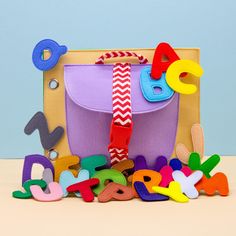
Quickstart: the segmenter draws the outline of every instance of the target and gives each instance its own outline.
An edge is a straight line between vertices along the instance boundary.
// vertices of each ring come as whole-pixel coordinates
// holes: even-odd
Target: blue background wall
[[[235,0],[200,0],[196,1],[184,0],[149,0],[141,1],[135,0],[103,1],[79,0],[75,1],[42,0],[38,1],[26,0],[12,0],[6,1],[0,0],[0,85],[0,158],[19,158],[25,155],[42,151],[37,132],[30,136],[23,135],[23,127],[35,112],[42,109],[42,97],[43,93],[42,80],[42,73],[34,68],[31,62],[31,55],[34,45],[43,38],[52,38],[62,44],[66,44],[71,49],[105,48],[122,47],[155,47],[158,42],[167,41],[175,47],[201,47],[201,64],[205,71],[204,75],[201,79],[201,117],[203,126],[205,130],[206,148],[206,154],[217,153],[227,155],[236,155],[236,104],[236,80],[235,76],[236,62],[236,5]]]

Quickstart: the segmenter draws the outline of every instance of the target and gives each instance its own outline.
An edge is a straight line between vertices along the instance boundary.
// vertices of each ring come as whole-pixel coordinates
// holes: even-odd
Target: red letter
[[[155,51],[155,52],[152,65],[151,76],[154,79],[160,79],[162,75],[163,72],[167,72],[166,71],[170,65],[171,64],[175,61],[178,60],[180,60],[179,56],[177,55],[171,46],[167,43],[165,43],[163,42],[158,45]],[[163,56],[166,57],[167,57],[168,61],[162,61]],[[180,76],[184,76],[187,74],[185,73]]]
[[[72,185],[67,188],[67,191],[70,192],[80,192],[81,196],[85,202],[92,202],[94,199],[94,195],[91,188],[93,186],[95,186],[99,184],[99,179],[95,178],[91,178],[91,179],[86,180]]]

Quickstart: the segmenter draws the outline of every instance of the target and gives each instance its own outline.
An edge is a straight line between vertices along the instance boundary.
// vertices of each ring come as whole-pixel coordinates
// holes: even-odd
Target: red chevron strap
[[[112,94],[113,108],[113,118],[111,123],[110,134],[110,143],[108,147],[109,152],[111,156],[111,166],[123,160],[128,159],[128,146],[129,144],[133,126],[132,121],[131,98],[131,67],[130,63],[115,63],[113,69],[113,90]],[[109,52],[104,54],[96,60],[96,64],[104,64],[104,60],[106,59],[118,57],[138,57],[140,64],[145,64],[149,61],[141,55],[139,55],[133,52],[125,51],[118,51],[116,52]]]
[[[131,90],[130,69],[130,64],[128,63],[116,63],[113,68],[113,92],[112,96],[113,104],[113,122],[116,124],[123,126],[130,126],[132,122],[131,101]]]
[[[130,138],[132,131],[132,122],[131,99],[131,89],[130,70],[131,68],[129,63],[116,63],[113,68],[113,92],[112,96],[113,104],[113,118],[111,126],[111,135],[110,140],[111,142],[108,148],[111,156],[111,166],[123,160],[128,159],[128,146]]]
[[[108,52],[104,54],[96,60],[95,64],[104,64],[104,60],[107,59],[119,57],[137,57],[139,59],[139,63],[142,64],[146,64],[148,62],[147,58],[146,58],[139,54],[134,53],[136,52],[122,51],[114,51],[112,52]]]

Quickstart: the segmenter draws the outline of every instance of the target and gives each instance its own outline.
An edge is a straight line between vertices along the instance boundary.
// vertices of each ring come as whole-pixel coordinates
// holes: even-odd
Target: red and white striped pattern
[[[128,159],[128,151],[124,149],[112,148],[110,149],[109,150],[111,161],[111,165],[114,165],[124,160]]]
[[[130,69],[130,64],[128,63],[116,63],[113,68],[113,92],[112,96],[113,104],[113,122],[116,124],[123,126],[130,126],[132,121],[131,102],[131,90]]]
[[[132,122],[131,99],[131,87],[130,72],[131,68],[129,63],[116,63],[113,68],[113,92],[112,96],[113,104],[113,120],[114,124],[127,127],[131,126]],[[111,165],[113,165],[123,160],[128,159],[128,150],[124,149],[114,148],[110,148],[109,150],[111,157]]]
[[[113,121],[114,125],[125,127],[130,127],[131,129],[132,123],[131,96],[131,67],[130,63],[115,63],[113,69],[113,90],[112,94],[113,108]],[[107,52],[97,59],[96,64],[104,64],[104,60],[106,59],[118,57],[138,57],[140,64],[145,64],[149,61],[141,55],[137,54],[133,52],[125,51],[118,51],[116,52]],[[110,147],[109,150],[111,157],[111,166],[123,160],[128,159],[128,149],[125,149],[117,147]]]
[[[104,54],[96,60],[95,64],[104,64],[104,60],[107,59],[118,57],[137,57],[139,59],[139,63],[141,64],[145,64],[149,61],[146,58],[139,54],[134,53],[136,52],[122,51],[115,51],[111,52],[108,52]]]

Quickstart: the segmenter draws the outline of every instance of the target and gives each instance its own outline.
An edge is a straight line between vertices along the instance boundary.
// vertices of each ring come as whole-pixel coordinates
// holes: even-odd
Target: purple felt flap
[[[112,79],[113,65],[66,65],[64,69],[65,93],[66,125],[68,141],[71,153],[77,155],[81,158],[92,155],[101,154],[105,155],[109,157],[108,149],[107,148],[110,142],[109,133],[110,135],[110,127],[112,119]],[[147,65],[131,65],[131,88],[132,102],[133,124],[133,130],[129,146],[129,158],[133,159],[138,155],[144,155],[147,159],[147,164],[154,164],[157,156],[163,155],[169,158],[173,152],[178,124],[179,98],[179,94],[175,93],[170,99],[164,102],[150,103],[144,99],[141,91],[139,82],[140,78],[140,71]]]
[[[65,65],[64,70],[65,76],[64,77],[66,90],[71,99],[78,105],[85,108],[90,110],[108,113],[112,113],[112,91],[113,65]],[[140,87],[140,72],[146,65],[142,65],[136,64],[131,66],[131,89],[132,111],[133,114],[137,114],[150,112],[162,109],[166,106],[172,101],[173,97],[165,101],[161,102],[151,103],[145,100],[142,94]]]

